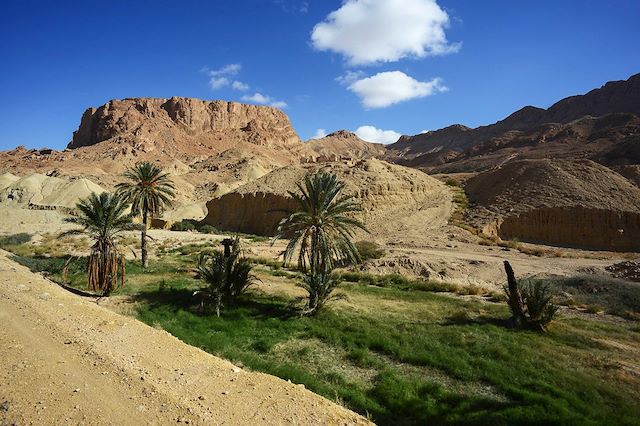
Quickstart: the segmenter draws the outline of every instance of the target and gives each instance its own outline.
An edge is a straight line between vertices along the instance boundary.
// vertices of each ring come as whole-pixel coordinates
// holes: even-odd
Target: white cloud
[[[229,85],[229,80],[225,77],[211,77],[210,81],[209,82],[210,87],[212,90],[216,90],[225,87]]]
[[[343,55],[351,65],[364,65],[382,62],[392,62],[407,57],[416,57],[420,58],[432,55],[441,55],[457,51],[462,47],[460,43],[449,43],[444,30],[449,27],[449,15],[433,0],[345,0],[340,8],[330,13],[325,19],[314,27],[311,36],[312,45],[320,51],[333,51]]]
[[[242,67],[240,64],[228,64],[216,70],[212,70],[207,67],[202,67],[201,72],[205,73],[210,77],[209,84],[212,90],[217,90],[225,87],[229,87],[234,90],[247,92],[250,88],[250,85],[239,80],[233,78],[241,71]],[[248,95],[242,96],[242,100],[259,104],[272,106],[278,108],[287,108],[287,103],[262,94],[256,91],[253,95]]]
[[[236,90],[242,91],[246,91],[249,90],[250,86],[249,85],[244,83],[237,80],[236,80],[232,82],[231,87]]]
[[[318,128],[315,133],[310,139],[320,139],[325,137],[326,136],[327,136],[326,130],[322,128]]]
[[[278,108],[287,108],[287,103],[283,101],[279,101],[274,99],[270,96],[264,95],[256,91],[252,96],[246,95],[241,98],[244,101],[246,101],[264,105],[267,105]]]
[[[361,79],[365,74],[364,72],[360,70],[356,71],[347,70],[345,74],[342,75],[335,78],[335,82],[336,81],[343,85],[348,85],[359,79]]]
[[[235,63],[237,64],[229,64],[217,70],[210,70],[208,71],[209,75],[213,77],[217,76],[232,75],[237,75],[240,71],[242,67],[240,66],[242,65]]]
[[[395,131],[391,130],[385,130],[379,129],[373,126],[366,125],[358,128],[355,133],[359,138],[366,141],[387,144],[395,142],[400,138],[401,134]]]
[[[443,92],[448,90],[443,84],[439,77],[427,82],[423,82],[416,80],[400,71],[391,71],[379,73],[375,75],[355,81],[348,86],[349,90],[355,93],[359,96],[364,107],[369,108],[384,108],[397,103],[417,98],[429,96],[439,92]]]
[[[236,90],[245,91],[249,89],[249,85],[246,84],[237,80],[231,81],[229,77],[235,76],[240,72],[242,68],[240,64],[228,64],[217,70],[211,70],[204,66],[201,71],[210,76],[209,85],[212,90],[217,90],[229,86]]]

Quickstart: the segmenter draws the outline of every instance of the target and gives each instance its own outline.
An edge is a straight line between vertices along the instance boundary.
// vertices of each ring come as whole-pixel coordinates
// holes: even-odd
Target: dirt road
[[[167,333],[110,311],[89,300],[70,294],[51,282],[8,259],[8,252],[0,251],[0,425],[103,424],[125,425],[142,424],[342,424],[368,424],[365,419],[307,390],[303,386],[289,383],[272,376],[243,370],[230,363],[183,343]]]

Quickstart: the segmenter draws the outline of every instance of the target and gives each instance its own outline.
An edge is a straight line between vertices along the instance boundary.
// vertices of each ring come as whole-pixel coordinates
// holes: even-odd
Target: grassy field
[[[255,269],[263,283],[256,286],[237,306],[224,307],[221,319],[201,311],[191,293],[201,285],[190,272],[200,245],[167,250],[144,271],[134,262],[127,262],[127,286],[115,292],[115,298],[127,300],[128,312],[150,325],[163,328],[188,343],[247,367],[289,379],[367,416],[379,424],[637,424],[640,417],[640,323],[619,318],[567,313],[552,325],[548,334],[510,330],[503,325],[509,314],[505,303],[494,303],[475,297],[442,293],[445,287],[418,286],[399,278],[376,279],[348,276],[339,289],[344,296],[315,318],[299,317],[292,306],[298,293],[295,274],[261,261]],[[65,257],[50,257],[15,244],[16,260],[36,271],[46,271],[59,281]],[[71,263],[69,278],[73,286],[84,287],[83,259]]]

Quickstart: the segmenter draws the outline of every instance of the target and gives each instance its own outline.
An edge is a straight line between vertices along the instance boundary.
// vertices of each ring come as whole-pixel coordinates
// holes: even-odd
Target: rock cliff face
[[[239,232],[260,235],[274,235],[277,223],[286,216],[286,211],[294,211],[297,207],[292,198],[284,195],[263,192],[245,193],[232,192],[224,195],[207,203],[208,213],[204,222],[212,225],[219,229],[235,232]]]
[[[340,163],[312,164],[285,167],[274,171],[263,177],[222,196],[213,199],[207,203],[208,215],[203,221],[221,229],[266,235],[272,235],[277,223],[285,214],[274,210],[292,211],[297,207],[288,195],[288,191],[296,191],[296,184],[302,181],[306,174],[321,170],[334,173],[346,184],[344,193],[355,197],[361,206],[361,210],[357,215],[368,227],[372,234],[376,236],[400,233],[422,232],[432,226],[446,225],[452,206],[450,193],[442,183],[421,172],[373,159],[359,162],[352,166]]]
[[[172,141],[179,144],[182,139],[190,139],[194,137],[207,137],[214,133],[229,131],[244,132],[251,142],[263,145],[285,145],[297,143],[299,140],[286,115],[276,108],[221,101],[206,101],[195,99],[174,97],[169,99],[138,98],[119,100],[113,100],[98,108],[89,108],[84,113],[78,130],[74,132],[73,139],[67,148],[71,149],[93,145],[115,137],[135,139],[140,138],[148,138],[153,135],[156,143]]]
[[[295,164],[313,155],[313,151],[300,141],[287,116],[276,108],[221,101],[208,101],[175,97],[170,99],[139,98],[110,101],[98,108],[90,108],[85,112],[68,148],[64,151],[17,149],[0,153],[0,173],[9,172],[22,176],[36,173],[88,178],[109,190],[122,179],[121,174],[126,168],[143,161],[153,162],[171,174],[177,188],[177,206],[191,206],[188,211],[202,211],[206,201],[283,166]],[[169,217],[180,219],[181,212],[168,212]]]
[[[473,129],[460,125],[455,125],[439,130],[413,136],[403,136],[395,143],[388,146],[388,158],[401,164],[412,162],[413,166],[428,167],[440,164],[441,157],[432,158],[429,154],[443,150],[467,154],[459,158],[451,155],[446,162],[453,163],[470,157],[482,155],[468,150],[473,147],[495,140],[505,142],[515,138],[520,147],[538,144],[541,139],[534,134],[542,132],[547,124],[568,124],[584,117],[603,117],[608,115],[625,113],[640,116],[640,74],[636,74],[627,80],[610,82],[599,88],[582,95],[566,98],[546,109],[527,106],[515,112],[508,117],[494,124]],[[564,142],[573,142],[571,134],[567,134]],[[563,149],[568,153],[576,146],[570,146]],[[633,129],[627,129],[622,133],[633,134]],[[535,157],[526,157],[526,153],[519,158],[537,158]],[[493,165],[500,164],[498,159]]]
[[[616,211],[604,209],[592,209],[579,206],[536,209],[519,214],[505,217],[498,229],[498,235],[503,239],[508,240],[514,238],[524,241],[529,242],[586,249],[628,252],[640,251],[640,212]]]
[[[563,246],[610,250],[638,250],[638,245],[633,241],[640,241],[640,189],[619,174],[603,166],[588,160],[578,161],[552,160],[535,160],[514,161],[498,169],[482,173],[466,182],[465,187],[471,206],[469,218],[475,225],[489,233],[505,239],[517,238],[521,240]]]

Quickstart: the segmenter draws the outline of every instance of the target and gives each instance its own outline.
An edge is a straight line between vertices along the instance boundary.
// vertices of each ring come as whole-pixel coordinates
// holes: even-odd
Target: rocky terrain
[[[379,158],[385,157],[386,149],[383,144],[366,142],[359,138],[356,134],[344,130],[340,130],[332,133],[322,138],[309,140],[306,144],[310,148],[318,155],[313,158],[313,162],[322,161],[336,161],[342,159],[356,159]]]
[[[388,146],[388,158],[396,162],[439,172],[468,171],[484,170],[514,159],[557,157],[570,158],[587,158],[607,164],[634,164],[638,162],[638,139],[640,135],[640,73],[624,81],[608,82],[602,87],[586,94],[563,99],[546,109],[527,106],[494,124],[473,129],[462,125],[456,125],[414,136],[403,136],[395,143]]]
[[[621,251],[640,251],[640,189],[619,174],[604,166],[589,160],[556,160],[542,159],[510,162],[499,168],[479,174],[465,182],[465,189],[472,207],[468,214],[470,221],[483,230],[485,234],[498,236],[504,239],[516,238],[526,241],[591,249]]]
[[[203,101],[195,99],[174,97],[170,99],[139,98],[110,101],[98,108],[90,108],[84,113],[79,127],[65,151],[46,150],[28,150],[22,147],[0,153],[0,172],[10,172],[21,177],[34,173],[87,178],[110,189],[121,179],[120,174],[129,166],[142,161],[153,161],[172,174],[177,186],[180,205],[196,204],[190,210],[198,212],[202,216],[204,203],[214,196],[261,176],[274,169],[311,157],[315,154],[300,141],[287,116],[280,109],[220,101]]]
[[[151,161],[168,171],[176,184],[178,196],[174,207],[164,215],[171,222],[186,218],[203,219],[221,229],[269,235],[281,214],[272,210],[292,208],[286,194],[304,174],[321,168],[335,172],[347,183],[347,191],[361,200],[366,209],[362,213],[376,238],[401,241],[426,240],[423,223],[446,224],[453,194],[423,173],[405,166],[463,181],[469,179],[464,189],[471,205],[464,219],[489,235],[558,245],[613,250],[636,250],[636,222],[640,159],[640,74],[623,81],[610,82],[586,94],[563,99],[547,109],[527,107],[494,124],[473,129],[460,125],[401,139],[388,146],[365,142],[349,131],[336,131],[321,139],[301,142],[285,113],[275,108],[186,98],[157,99],[139,98],[109,101],[99,108],[88,108],[65,151],[14,149],[0,154],[0,206],[18,202],[33,208],[70,207],[98,181],[100,190],[112,190],[124,169],[140,161]],[[468,241],[471,237],[438,225],[436,240],[451,236]],[[593,227],[600,224],[608,229],[599,236]],[[63,188],[62,182],[72,182],[74,187]],[[443,205],[435,209],[436,200]]]
[[[296,206],[287,191],[297,191],[296,186],[308,173],[320,170],[335,173],[346,183],[344,194],[353,196],[360,202],[362,210],[356,215],[367,225],[373,239],[402,235],[408,238],[418,231],[445,226],[452,208],[451,196],[447,188],[440,182],[419,171],[373,159],[355,161],[351,163],[340,162],[291,166],[282,168],[207,203],[208,214],[204,221],[218,228],[263,235],[273,235],[276,223],[285,215],[285,211],[292,211]]]

